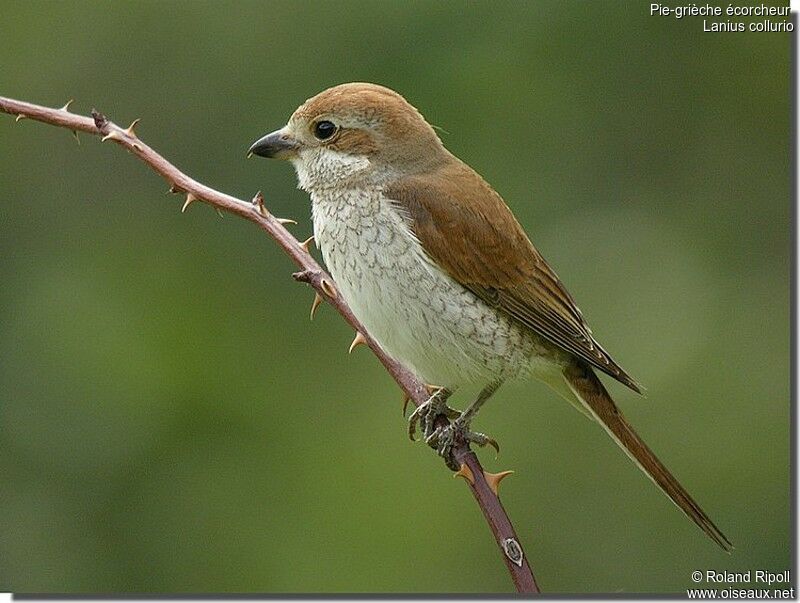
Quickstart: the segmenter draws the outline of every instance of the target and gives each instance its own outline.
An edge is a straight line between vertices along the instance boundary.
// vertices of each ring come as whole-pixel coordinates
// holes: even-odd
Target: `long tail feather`
[[[718,545],[728,553],[734,548],[731,543],[635,432],[620,411],[592,369],[582,363],[576,362],[564,369],[564,377],[568,386],[591,414],[626,453],[661,489],[672,501]]]

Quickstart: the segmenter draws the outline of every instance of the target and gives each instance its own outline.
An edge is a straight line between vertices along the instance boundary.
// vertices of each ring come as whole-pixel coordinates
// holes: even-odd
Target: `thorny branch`
[[[69,111],[70,102],[60,109],[52,109],[0,96],[0,111],[16,117],[16,121],[29,119],[72,130],[76,137],[79,131],[101,137],[101,141],[114,141],[140,159],[169,183],[171,192],[186,195],[182,210],[186,210],[192,202],[204,202],[220,210],[235,214],[256,224],[271,237],[301,270],[293,275],[296,280],[309,284],[315,291],[312,315],[321,301],[325,301],[337,310],[357,333],[350,350],[361,343],[367,345],[402,389],[406,398],[418,406],[429,398],[429,390],[405,368],[387,356],[359,322],[337,292],[332,279],[319,265],[309,253],[308,246],[312,239],[300,243],[283,225],[293,221],[276,218],[264,207],[264,198],[259,191],[249,203],[213,189],[187,176],[139,138],[136,131],[137,120],[124,130],[96,111],[92,111],[92,117],[83,117]],[[497,495],[498,483],[511,472],[492,474],[484,471],[476,456],[464,442],[459,442],[454,449],[454,456],[461,469],[455,474],[464,478],[482,511],[500,549],[517,591],[523,593],[539,593],[538,586],[512,525]],[[442,416],[439,420],[446,424],[446,419]]]

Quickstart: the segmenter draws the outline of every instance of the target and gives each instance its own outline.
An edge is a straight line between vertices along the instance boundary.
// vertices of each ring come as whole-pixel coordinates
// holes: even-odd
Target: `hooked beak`
[[[247,156],[256,155],[268,158],[287,159],[295,155],[300,145],[291,135],[286,132],[284,128],[266,135],[255,142],[249,148]]]

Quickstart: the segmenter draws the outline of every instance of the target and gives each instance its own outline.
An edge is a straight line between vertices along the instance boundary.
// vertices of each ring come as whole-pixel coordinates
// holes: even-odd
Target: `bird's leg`
[[[449,407],[446,403],[448,399],[452,394],[452,390],[443,387],[435,390],[426,402],[420,405],[410,416],[408,422],[408,432],[411,440],[415,440],[416,426],[420,421],[423,433],[423,438],[427,440],[435,430],[435,423],[437,418],[443,415],[449,419],[453,419],[462,415],[458,411]]]
[[[475,401],[471,404],[449,425],[443,428],[436,428],[424,441],[437,450],[438,454],[444,458],[447,466],[457,471],[458,465],[452,455],[452,449],[459,438],[469,443],[474,443],[482,447],[488,444],[495,448],[499,453],[499,447],[496,441],[482,433],[469,431],[470,424],[482,406],[495,392],[504,381],[498,380],[486,386],[480,393]]]

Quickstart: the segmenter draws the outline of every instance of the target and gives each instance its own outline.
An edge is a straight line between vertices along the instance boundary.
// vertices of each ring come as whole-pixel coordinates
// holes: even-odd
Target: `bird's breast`
[[[521,331],[507,319],[452,279],[428,258],[405,218],[393,203],[378,191],[349,191],[336,194],[312,195],[315,240],[340,292],[356,316],[387,353],[407,366],[429,383],[452,387],[518,373],[529,362],[530,344]]]

